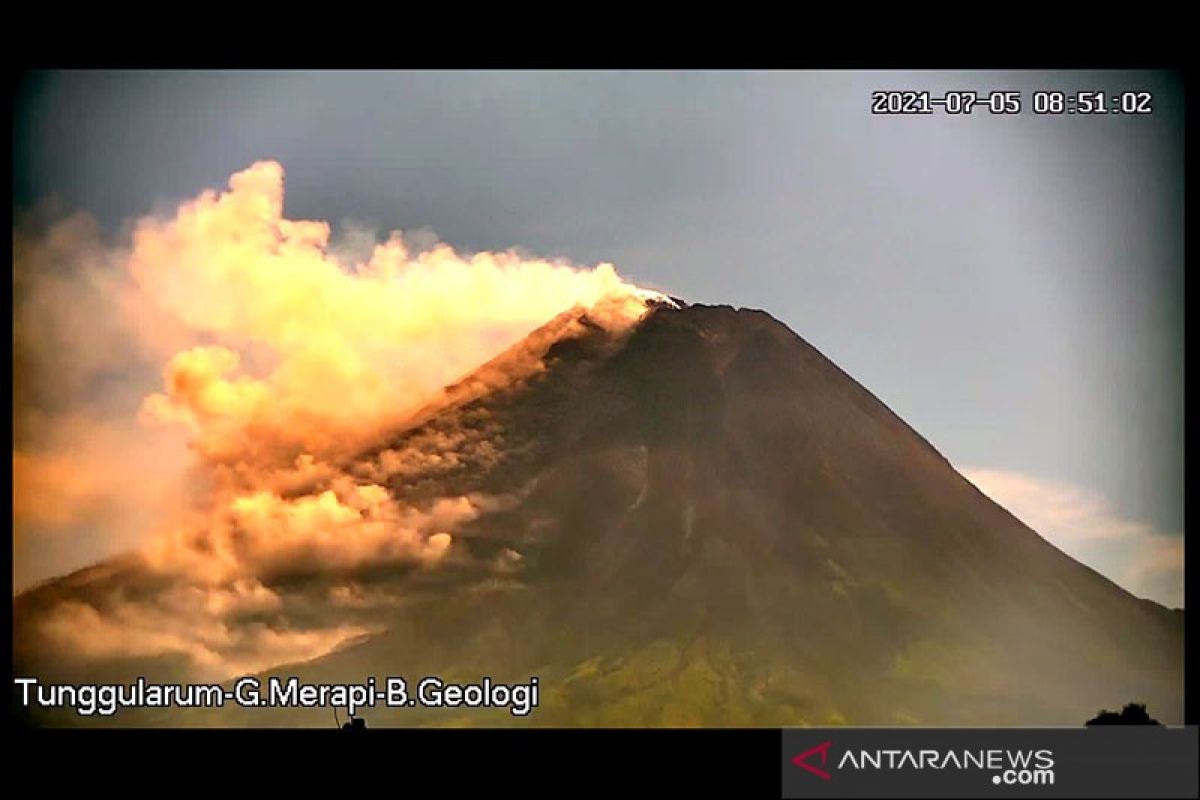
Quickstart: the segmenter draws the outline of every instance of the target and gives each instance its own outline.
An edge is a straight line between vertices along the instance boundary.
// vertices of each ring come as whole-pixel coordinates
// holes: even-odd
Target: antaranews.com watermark
[[[1006,797],[1196,797],[1197,728],[1152,725],[1100,728],[1083,725],[1035,728],[787,728],[780,731],[782,796],[802,798],[879,797],[937,798]]]
[[[345,708],[351,716],[365,708],[458,708],[462,707],[507,709],[513,716],[527,716],[539,705],[539,679],[535,676],[524,683],[502,684],[485,675],[477,682],[464,684],[445,681],[436,677],[424,677],[412,685],[403,677],[387,677],[378,682],[372,677],[359,684],[316,684],[302,682],[298,677],[259,677],[245,676],[229,684],[158,684],[140,677],[130,684],[46,684],[33,677],[14,678],[15,688],[24,707],[69,708],[81,716],[113,716],[123,708],[217,708],[232,705],[248,708]]]

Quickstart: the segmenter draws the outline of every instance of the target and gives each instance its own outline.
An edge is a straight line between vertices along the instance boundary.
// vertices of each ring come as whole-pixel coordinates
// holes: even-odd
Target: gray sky
[[[1087,512],[1044,521],[1046,536],[1141,594],[1182,606],[1181,571],[1123,579],[1131,555],[1084,541],[1090,534],[1067,527],[1137,522],[1154,536],[1179,537],[1183,531],[1183,92],[1179,78],[1157,73],[427,73],[289,73],[59,74],[35,76],[21,87],[15,108],[14,199],[18,209],[55,195],[67,209],[86,209],[114,231],[129,217],[172,206],[261,158],[277,159],[287,170],[287,216],[365,222],[386,229],[427,227],[460,249],[520,249],[586,264],[610,260],[629,278],[694,301],[764,308],[789,325],[881,398],[961,467],[1030,477],[1087,496]],[[1018,116],[875,117],[868,112],[872,89],[1021,89],[1027,109]],[[1148,117],[1036,116],[1027,107],[1037,89],[1152,91],[1156,110]],[[1015,507],[1039,495],[1027,491],[1006,504],[1024,518],[1039,512]]]

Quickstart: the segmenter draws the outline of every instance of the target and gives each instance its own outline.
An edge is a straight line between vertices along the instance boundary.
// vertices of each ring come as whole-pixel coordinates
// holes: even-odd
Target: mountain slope
[[[344,465],[350,475],[388,474],[387,489],[412,505],[467,493],[489,498],[488,511],[455,531],[453,558],[434,570],[377,569],[354,576],[361,595],[394,598],[374,612],[379,632],[308,663],[271,671],[321,681],[361,681],[368,675],[440,676],[452,680],[540,678],[542,707],[523,720],[496,710],[373,709],[364,713],[370,724],[714,725],[893,724],[969,725],[1080,724],[1101,707],[1138,699],[1167,724],[1182,721],[1183,614],[1136,598],[1053,547],[962,478],[939,453],[873,396],[795,334],[762,311],[661,304],[628,333],[616,334],[579,311],[564,315],[448,391],[407,429]],[[65,597],[86,598],[97,581],[134,581],[132,566],[62,579],[15,601],[17,664],[53,673],[55,660],[30,633],[40,610]],[[329,724],[329,711],[224,710],[121,713],[119,722],[142,724]],[[103,674],[176,674],[161,660],[104,665]],[[280,583],[314,597],[322,576],[286,576]]]

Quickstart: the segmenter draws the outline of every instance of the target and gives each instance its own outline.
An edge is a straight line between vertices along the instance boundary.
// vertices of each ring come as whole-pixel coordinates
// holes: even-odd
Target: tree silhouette
[[[1150,717],[1146,710],[1145,704],[1128,703],[1120,713],[1102,709],[1096,717],[1086,722],[1086,726],[1101,725],[1161,725],[1158,721]]]

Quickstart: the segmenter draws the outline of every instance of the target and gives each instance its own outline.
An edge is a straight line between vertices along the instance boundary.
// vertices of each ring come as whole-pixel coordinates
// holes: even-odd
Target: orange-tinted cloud
[[[55,606],[42,622],[41,631],[48,646],[82,659],[147,658],[182,655],[188,658],[192,674],[198,679],[223,679],[232,675],[249,674],[280,664],[299,662],[325,654],[344,641],[372,632],[367,626],[348,624],[317,628],[288,628],[237,619],[237,614],[260,605],[272,610],[280,601],[268,590],[258,586],[247,589],[205,590],[183,587],[160,594],[154,603],[124,601],[97,608],[85,602],[69,600]]]
[[[193,426],[196,444],[207,457],[227,462],[247,458],[261,462],[277,456],[288,462],[302,451],[322,456],[369,440],[443,386],[477,366],[558,313],[577,304],[589,306],[610,294],[632,295],[633,287],[623,282],[609,264],[587,269],[505,253],[459,254],[445,244],[414,254],[399,233],[376,245],[367,261],[341,264],[330,252],[330,227],[322,222],[292,221],[283,218],[283,171],[277,163],[262,162],[233,177],[225,194],[208,192],[183,206],[173,220],[145,219],[136,226],[128,264],[134,282],[149,300],[210,341],[209,345],[177,355],[166,370],[164,391],[149,398],[146,409],[152,418],[184,421]],[[254,431],[253,448],[245,432]]]
[[[505,253],[461,254],[443,243],[417,248],[399,232],[369,244],[357,228],[346,241],[334,241],[329,224],[284,217],[284,170],[275,162],[259,162],[233,176],[226,191],[206,191],[165,217],[146,217],[130,226],[128,241],[108,246],[85,215],[66,219],[36,235],[20,230],[14,253],[14,302],[19,386],[15,389],[14,528],[30,543],[56,529],[73,527],[126,546],[138,542],[143,568],[170,580],[154,597],[89,603],[72,600],[46,617],[44,633],[60,644],[75,639],[86,654],[182,652],[207,675],[310,657],[363,630],[361,623],[330,618],[320,629],[296,629],[287,619],[288,600],[262,607],[252,629],[232,620],[231,609],[276,595],[275,581],[310,572],[349,577],[365,567],[394,563],[430,566],[454,554],[454,530],[497,500],[478,497],[440,497],[417,507],[400,504],[384,486],[424,460],[488,459],[490,442],[448,437],[416,453],[392,449],[350,475],[345,458],[396,429],[453,383],[562,312],[577,306],[590,307],[600,324],[626,326],[644,312],[649,294],[623,281],[608,263],[588,268]],[[478,392],[540,368],[535,351],[479,373],[456,391]],[[325,599],[332,610],[363,604],[348,588]],[[121,514],[136,507],[145,523],[132,532]]]

